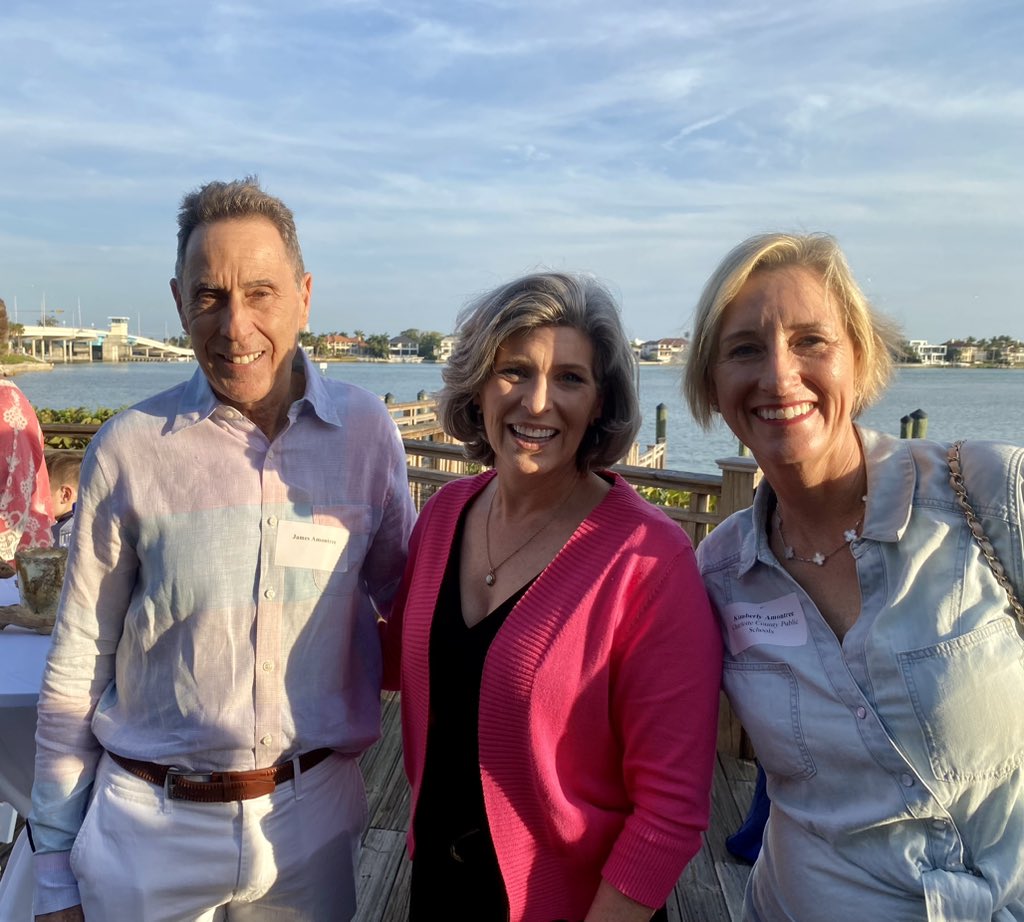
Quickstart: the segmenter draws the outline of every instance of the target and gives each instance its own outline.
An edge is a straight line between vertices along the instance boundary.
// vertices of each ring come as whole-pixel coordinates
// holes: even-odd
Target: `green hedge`
[[[638,493],[654,505],[690,509],[691,492],[665,489],[666,488],[644,487],[637,487]],[[714,512],[717,507],[718,497],[712,494],[709,498],[709,512]]]
[[[123,407],[114,409],[108,408],[89,409],[84,407],[58,409],[42,408],[35,410],[40,423],[44,427],[49,424],[64,425],[93,425],[98,426],[119,412]],[[47,449],[83,449],[86,445],[89,439],[79,437],[58,435],[48,436],[44,432],[44,442]]]

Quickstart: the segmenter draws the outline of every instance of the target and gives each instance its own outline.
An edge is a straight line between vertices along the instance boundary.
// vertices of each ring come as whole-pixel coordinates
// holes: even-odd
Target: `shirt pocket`
[[[939,781],[963,781],[1006,776],[1024,763],[1024,737],[1020,729],[1024,722],[1024,648],[1010,617],[959,636],[924,648],[898,654],[898,659],[924,739],[933,773]]]
[[[313,506],[313,525],[344,529],[347,533],[346,547],[331,570],[313,568],[311,572],[316,587],[327,595],[344,595],[352,592],[361,572],[362,564],[368,550],[372,520],[372,511],[370,505]]]
[[[815,765],[806,744],[801,721],[799,687],[791,668],[785,663],[751,663],[727,661],[724,665],[723,684],[734,710],[753,741],[756,755],[768,773],[787,779],[808,779],[816,773]]]

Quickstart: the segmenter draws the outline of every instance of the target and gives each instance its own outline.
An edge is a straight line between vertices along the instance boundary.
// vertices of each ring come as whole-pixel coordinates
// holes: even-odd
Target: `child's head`
[[[71,452],[56,452],[48,456],[47,463],[54,517],[59,519],[63,515],[71,511],[77,498],[79,479],[79,472],[82,461],[80,454]]]

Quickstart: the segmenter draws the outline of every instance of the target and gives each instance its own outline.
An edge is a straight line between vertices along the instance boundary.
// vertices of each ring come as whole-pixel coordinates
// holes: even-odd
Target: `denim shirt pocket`
[[[723,684],[734,710],[753,741],[757,757],[767,772],[781,778],[799,780],[814,777],[816,767],[806,744],[801,721],[799,687],[791,667],[785,663],[737,662],[727,660],[724,665]]]
[[[371,507],[367,505],[352,504],[329,506],[314,506],[312,512],[314,525],[318,525],[344,529],[348,532],[346,548],[333,570],[312,569],[314,584],[325,594],[340,595],[351,593],[354,585],[353,581],[358,579],[369,543],[372,520]]]
[[[897,655],[936,779],[946,781],[963,781],[1003,777],[1024,764],[1024,659],[1024,648],[1013,621],[1008,617],[949,640]]]

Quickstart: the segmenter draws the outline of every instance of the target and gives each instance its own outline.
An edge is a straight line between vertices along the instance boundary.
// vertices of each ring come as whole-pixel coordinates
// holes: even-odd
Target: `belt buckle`
[[[199,783],[208,783],[212,781],[213,777],[212,773],[201,773],[191,772],[184,769],[173,766],[169,766],[164,781],[164,793],[166,798],[173,799],[180,799],[175,793],[175,779],[184,780]]]

